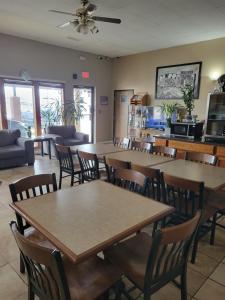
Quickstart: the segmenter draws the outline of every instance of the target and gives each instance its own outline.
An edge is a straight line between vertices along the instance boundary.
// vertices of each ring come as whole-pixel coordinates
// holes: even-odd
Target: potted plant
[[[187,120],[192,120],[192,112],[194,108],[194,87],[190,84],[186,84],[184,88],[182,90],[184,104],[186,108],[188,114],[187,115]]]
[[[175,102],[163,102],[161,106],[161,111],[164,116],[165,116],[166,120],[166,128],[165,132],[166,134],[170,134],[171,123],[172,121],[172,116],[176,113],[179,106],[179,104]]]
[[[76,101],[66,101],[66,102],[62,104],[58,99],[51,99],[52,101],[41,108],[41,117],[46,129],[46,126],[65,124],[67,125],[71,125],[75,124],[77,126],[79,125],[79,121],[83,116],[86,109],[85,109],[83,100],[77,96],[75,100]]]

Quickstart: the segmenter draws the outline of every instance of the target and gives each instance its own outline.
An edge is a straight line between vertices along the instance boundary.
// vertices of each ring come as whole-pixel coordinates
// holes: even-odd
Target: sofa
[[[85,144],[89,143],[89,136],[90,135],[79,132],[76,131],[76,127],[74,126],[70,126],[63,125],[59,126],[49,126],[46,128],[46,132],[45,137],[50,137],[52,140],[52,145],[51,150],[52,148],[52,154],[55,155],[55,150],[54,143],[67,146],[73,146],[78,145]],[[46,144],[44,148],[45,153],[48,153],[48,149]]]
[[[34,143],[33,141],[29,139],[23,138],[21,136],[20,130],[0,130],[0,169],[14,167],[23,165],[27,164],[30,166],[34,164],[35,157],[34,154]]]

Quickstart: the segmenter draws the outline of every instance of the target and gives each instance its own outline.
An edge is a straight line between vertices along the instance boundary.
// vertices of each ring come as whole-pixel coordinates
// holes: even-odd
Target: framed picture
[[[158,99],[182,99],[182,90],[187,84],[191,84],[194,88],[194,98],[197,99],[199,98],[200,83],[202,62],[196,62],[192,63],[167,66],[157,67],[156,71],[156,75],[155,98]]]

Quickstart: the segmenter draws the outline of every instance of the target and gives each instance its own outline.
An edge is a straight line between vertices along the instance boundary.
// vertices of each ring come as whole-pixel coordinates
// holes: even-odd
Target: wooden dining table
[[[101,157],[107,154],[112,153],[119,152],[123,152],[127,150],[116,146],[115,146],[111,143],[103,144],[105,143],[96,143],[94,144],[86,144],[74,146],[71,146],[70,148],[72,152],[82,151],[85,152],[96,154],[96,155]]]
[[[175,160],[173,158],[161,156],[159,155],[155,155],[144,152],[133,150],[129,150],[125,152],[123,152],[111,153],[104,156],[107,158],[111,158],[120,160],[124,161],[128,161],[135,165],[146,166],[144,167],[149,167],[165,163]]]
[[[206,188],[210,190],[216,190],[220,189],[224,186],[225,188],[225,168],[209,165],[204,164],[186,160],[178,159],[173,161],[158,165],[152,167],[155,168],[160,169],[160,171],[170,175],[185,179],[193,180],[195,181],[204,182]]]
[[[51,193],[10,204],[10,206],[30,224],[45,236],[58,249],[70,258],[72,262],[78,262],[98,253],[106,248],[135,233],[150,224],[164,217],[174,211],[174,208],[153,200],[105,182],[100,180],[80,185],[76,187],[64,189]]]

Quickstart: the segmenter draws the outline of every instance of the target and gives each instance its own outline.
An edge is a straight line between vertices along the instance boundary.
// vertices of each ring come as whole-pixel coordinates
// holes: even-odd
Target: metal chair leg
[[[198,241],[197,236],[194,240],[192,252],[191,259],[191,263],[194,264],[196,260],[197,251],[198,247]]]
[[[61,189],[62,181],[62,171],[60,169],[60,173],[59,184],[59,189]]]
[[[71,184],[69,185],[73,186],[74,184],[74,174],[71,174]]]
[[[211,227],[212,226],[211,230],[210,241],[210,245],[214,245],[215,239],[216,224],[217,217],[217,213],[215,213],[215,215],[213,217],[212,223]]]
[[[25,272],[25,267],[21,254],[20,255],[20,271],[23,275]]]
[[[186,267],[185,270],[184,270],[182,275],[181,276],[181,300],[187,300],[187,280]]]
[[[35,296],[34,293],[31,288],[29,284],[28,289],[28,300],[35,300]]]

